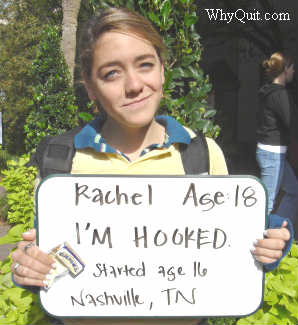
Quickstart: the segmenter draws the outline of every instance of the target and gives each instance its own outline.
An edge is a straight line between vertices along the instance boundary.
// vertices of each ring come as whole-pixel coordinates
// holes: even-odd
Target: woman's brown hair
[[[265,60],[263,63],[263,67],[265,68],[265,72],[267,76],[270,80],[272,80],[279,76],[285,69],[293,64],[293,59],[288,56],[280,52],[276,52],[271,55],[269,59]]]
[[[150,42],[155,49],[161,62],[164,60],[166,52],[166,48],[161,37],[150,22],[145,18],[139,14],[131,11],[125,8],[109,8],[100,12],[95,16],[88,20],[82,33],[79,46],[80,52],[79,58],[80,58],[81,71],[85,79],[89,80],[91,76],[91,72],[93,63],[93,56],[95,45],[99,37],[104,33],[110,31],[116,31],[116,32],[133,34]]]

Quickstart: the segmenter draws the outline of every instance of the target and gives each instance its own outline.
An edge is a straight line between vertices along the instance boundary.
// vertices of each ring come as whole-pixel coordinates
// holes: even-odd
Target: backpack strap
[[[63,134],[55,136],[47,136],[42,139],[39,144],[34,155],[30,160],[29,165],[35,165],[39,168],[41,179],[49,175],[49,174],[60,173],[70,173],[72,166],[72,161],[75,153],[74,142],[74,137],[81,129],[81,127],[77,127]]]
[[[202,133],[198,133],[197,136],[191,139],[191,143],[189,145],[183,144],[179,144],[179,148],[184,169],[186,175],[209,174],[209,152],[207,142],[204,135]]]

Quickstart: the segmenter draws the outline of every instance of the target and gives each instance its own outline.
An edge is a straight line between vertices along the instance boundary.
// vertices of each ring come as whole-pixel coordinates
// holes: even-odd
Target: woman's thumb
[[[31,229],[27,231],[22,234],[23,239],[27,241],[34,241],[36,238],[36,231],[35,229]]]

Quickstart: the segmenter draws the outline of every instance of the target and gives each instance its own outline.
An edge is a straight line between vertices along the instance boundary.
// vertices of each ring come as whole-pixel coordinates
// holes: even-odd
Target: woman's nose
[[[134,71],[129,71],[131,72],[127,72],[125,80],[125,91],[127,96],[129,97],[133,97],[139,94],[143,89],[143,82],[141,78],[138,74],[138,73]]]

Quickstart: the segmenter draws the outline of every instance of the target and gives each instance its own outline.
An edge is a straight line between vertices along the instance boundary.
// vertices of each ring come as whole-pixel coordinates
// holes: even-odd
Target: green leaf
[[[84,112],[80,112],[79,114],[79,118],[83,120],[84,122],[89,123],[93,118],[93,117],[90,113]]]
[[[176,68],[175,67],[172,71],[173,75],[173,79],[179,79],[185,76],[184,69],[183,69],[180,67]]]
[[[238,322],[237,320],[237,325],[247,325],[254,324],[247,318],[244,318],[240,319]]]
[[[183,67],[187,67],[189,72],[190,71],[192,70],[189,70],[193,68],[189,66],[191,65],[191,64],[196,61],[196,57],[193,55],[186,55],[188,56],[184,56],[182,59],[182,62],[181,63]]]
[[[8,234],[8,235],[13,237],[20,238],[21,240],[21,235],[24,231],[24,225],[22,224],[18,224],[9,229]]]
[[[169,30],[174,23],[174,19],[170,18],[167,20],[167,22],[165,28],[165,30]]]
[[[11,272],[9,272],[3,275],[0,275],[0,293],[2,289],[3,290],[13,287],[13,283],[11,277]],[[4,272],[3,270],[0,271]]]
[[[298,258],[298,246],[297,244],[295,245],[296,244],[292,245],[289,255],[293,257],[294,257]]]
[[[8,234],[4,235],[4,236],[0,238],[0,245],[8,244],[12,244],[16,243],[20,241],[21,237],[18,237],[12,236]]]
[[[5,316],[5,318],[1,319],[0,320],[0,324],[3,325],[1,324],[5,325],[8,324],[10,325],[17,324],[18,314],[18,312],[15,308],[14,310],[10,310]]]
[[[206,119],[214,117],[216,114],[216,110],[212,109],[208,110],[207,110],[204,115],[204,119],[205,117]]]
[[[160,25],[160,21],[158,15],[154,14],[156,13],[150,12],[149,11],[148,15],[151,21],[155,23],[155,24],[159,26]]]
[[[164,26],[167,21],[171,11],[171,4],[169,0],[164,0],[160,8],[160,10],[163,20],[163,21]]]
[[[189,15],[187,12],[184,17],[184,22],[186,26],[186,27],[190,27],[190,26],[195,24],[196,23],[198,18],[197,17],[195,14]]]

